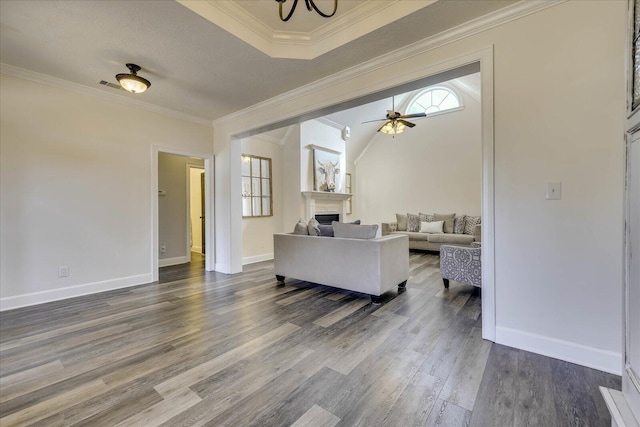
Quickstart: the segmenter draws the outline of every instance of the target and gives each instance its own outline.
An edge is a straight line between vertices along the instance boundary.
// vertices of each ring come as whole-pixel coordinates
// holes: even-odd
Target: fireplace
[[[324,223],[317,216],[323,217],[323,221],[328,221],[325,223],[330,224],[332,220],[343,221],[346,213],[346,208],[345,204],[348,199],[351,198],[351,194],[345,193],[306,191],[302,193],[305,198],[305,218],[316,218],[320,223]],[[325,216],[330,216],[332,219],[324,218]]]
[[[331,225],[332,221],[340,221],[340,214],[338,213],[327,213],[325,214],[317,214],[316,213],[315,218],[320,224]]]

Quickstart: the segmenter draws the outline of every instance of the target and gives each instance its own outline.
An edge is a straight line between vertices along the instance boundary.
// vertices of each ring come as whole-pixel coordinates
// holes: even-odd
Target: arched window
[[[418,94],[409,105],[407,112],[407,114],[424,113],[430,115],[447,111],[455,111],[463,108],[463,106],[458,95],[452,90],[445,87],[439,86],[437,87],[431,87]]]

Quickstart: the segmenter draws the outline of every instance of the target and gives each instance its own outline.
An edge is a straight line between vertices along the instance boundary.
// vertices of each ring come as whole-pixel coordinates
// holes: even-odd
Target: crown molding
[[[284,141],[272,136],[264,134],[259,134],[257,135],[253,135],[249,137],[247,137],[247,139],[251,139],[260,142],[268,143],[280,146],[284,146]]]
[[[336,129],[342,131],[345,127],[345,126],[331,120],[327,119],[324,117],[320,117],[315,119],[315,121]]]
[[[271,28],[231,0],[175,0],[180,4],[268,55],[274,58],[303,59],[310,60],[337,48],[362,36],[436,2],[438,0],[389,0],[384,2],[374,1],[365,1],[360,5],[328,21],[313,31],[305,32],[282,31]]]
[[[474,35],[566,2],[568,0],[529,0],[517,3],[445,31],[360,64],[264,101],[222,117],[213,121],[214,127],[221,126],[231,123],[244,116],[268,109],[277,109],[282,105],[286,104],[297,98],[304,97],[349,80],[356,79],[364,74],[369,73],[397,62],[443,46]],[[255,129],[269,125],[272,123],[256,123]],[[283,121],[289,120],[295,117],[282,117]],[[394,87],[394,82],[390,81],[388,87]],[[367,88],[363,87],[362,92],[367,94]],[[341,100],[335,99],[336,104]]]
[[[128,97],[78,84],[40,73],[24,69],[0,62],[0,74],[3,74],[35,82],[68,90],[78,93],[130,106],[139,109],[164,115],[170,117],[188,121],[200,125],[211,127],[213,126],[212,121],[202,118],[186,114],[181,112],[138,100],[128,98]]]

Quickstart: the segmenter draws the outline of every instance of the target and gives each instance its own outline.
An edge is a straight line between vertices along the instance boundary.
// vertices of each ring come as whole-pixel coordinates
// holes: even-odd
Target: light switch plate
[[[560,200],[562,197],[562,183],[560,182],[548,182],[546,188],[546,199],[549,200]]]

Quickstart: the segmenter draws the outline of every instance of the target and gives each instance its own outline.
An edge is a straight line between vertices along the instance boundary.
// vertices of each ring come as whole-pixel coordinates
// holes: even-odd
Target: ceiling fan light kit
[[[321,17],[328,18],[334,16],[337,10],[337,4],[338,0],[334,0],[334,5],[333,12],[329,14],[324,13],[315,5],[314,0],[305,0],[306,7],[308,11],[315,10]],[[285,18],[283,15],[283,4],[288,0],[275,0],[279,5],[279,14],[281,21],[285,22],[289,20],[293,14],[297,6],[298,0],[293,0],[293,4],[289,12]]]
[[[379,130],[381,132],[389,135],[393,135],[398,134],[403,132],[406,127],[402,122],[393,120],[395,121],[389,120],[391,121],[386,122]]]
[[[116,78],[124,90],[134,93],[141,93],[147,90],[151,85],[150,81],[137,75],[137,73],[141,68],[140,66],[131,63],[127,63],[126,66],[130,70],[131,74],[117,74]]]

